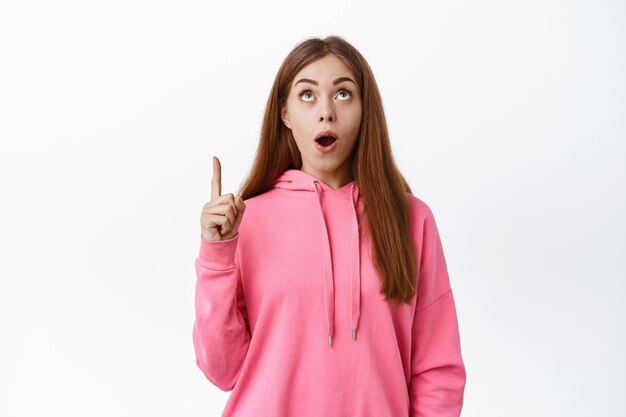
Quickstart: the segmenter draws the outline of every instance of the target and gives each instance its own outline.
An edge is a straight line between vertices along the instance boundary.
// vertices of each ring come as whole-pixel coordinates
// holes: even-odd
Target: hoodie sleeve
[[[420,295],[417,305],[412,330],[411,380],[409,389],[411,417],[456,417],[460,416],[463,403],[466,378],[465,368],[461,353],[459,330],[453,293],[451,288],[441,241],[432,212],[428,209],[423,225],[423,231],[418,290]]]
[[[208,380],[223,391],[232,390],[239,377],[248,348],[250,339],[249,328],[242,287],[237,246],[239,238],[238,234],[229,240],[215,241],[207,241],[201,235],[200,251],[195,263],[196,274],[195,303],[195,319],[193,327],[193,341],[196,358],[196,363]]]

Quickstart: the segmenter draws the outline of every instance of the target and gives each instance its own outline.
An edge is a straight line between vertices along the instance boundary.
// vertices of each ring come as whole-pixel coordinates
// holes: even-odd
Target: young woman
[[[221,193],[221,165],[214,157],[211,199],[202,209],[200,251],[195,263],[197,273],[193,335],[196,363],[209,381],[224,391],[232,391],[222,415],[226,417],[407,417],[458,417],[461,411],[466,380],[454,300],[439,233],[430,206],[415,196],[394,163],[380,94],[368,63],[354,47],[338,36],[310,38],[297,45],[282,62],[267,101],[259,145],[252,169],[237,196]]]

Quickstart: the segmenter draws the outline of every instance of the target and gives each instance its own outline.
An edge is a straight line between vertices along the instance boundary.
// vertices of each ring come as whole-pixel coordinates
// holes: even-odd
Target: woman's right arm
[[[224,391],[232,390],[239,377],[251,338],[242,287],[238,247],[239,235],[238,230],[247,206],[240,195],[235,197],[232,193],[221,195],[221,165],[218,158],[213,157],[213,174],[211,190],[211,200],[204,205],[200,220],[201,225],[200,250],[196,261],[195,320],[193,328],[193,340],[197,364],[208,380]]]
[[[249,326],[247,322],[247,313],[243,296],[237,247],[239,238],[238,234],[229,240],[213,241],[206,240],[201,236],[200,251],[195,263],[197,277],[195,295],[195,320],[193,328],[193,340],[197,364],[208,380],[223,391],[232,390],[240,374],[250,341]]]

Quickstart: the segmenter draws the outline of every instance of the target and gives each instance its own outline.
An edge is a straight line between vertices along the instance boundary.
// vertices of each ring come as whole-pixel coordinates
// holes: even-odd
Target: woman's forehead
[[[351,81],[356,84],[354,76],[347,65],[340,59],[332,54],[330,54],[308,64],[297,73],[292,83],[292,87],[300,83],[306,83],[315,86],[326,84],[327,85],[333,86],[345,81]]]

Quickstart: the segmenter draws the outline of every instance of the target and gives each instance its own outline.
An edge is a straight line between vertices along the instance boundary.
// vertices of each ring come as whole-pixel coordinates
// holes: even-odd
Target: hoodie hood
[[[322,248],[322,263],[327,326],[328,332],[328,343],[331,347],[334,333],[335,300],[334,291],[334,275],[332,265],[330,242],[324,208],[324,193],[344,193],[349,195],[352,216],[349,220],[351,224],[351,280],[350,303],[352,337],[355,341],[360,318],[361,290],[359,225],[359,213],[363,213],[364,207],[357,182],[353,181],[336,190],[309,173],[296,169],[288,169],[281,174],[272,187],[296,192],[309,193],[313,194],[319,217]]]

